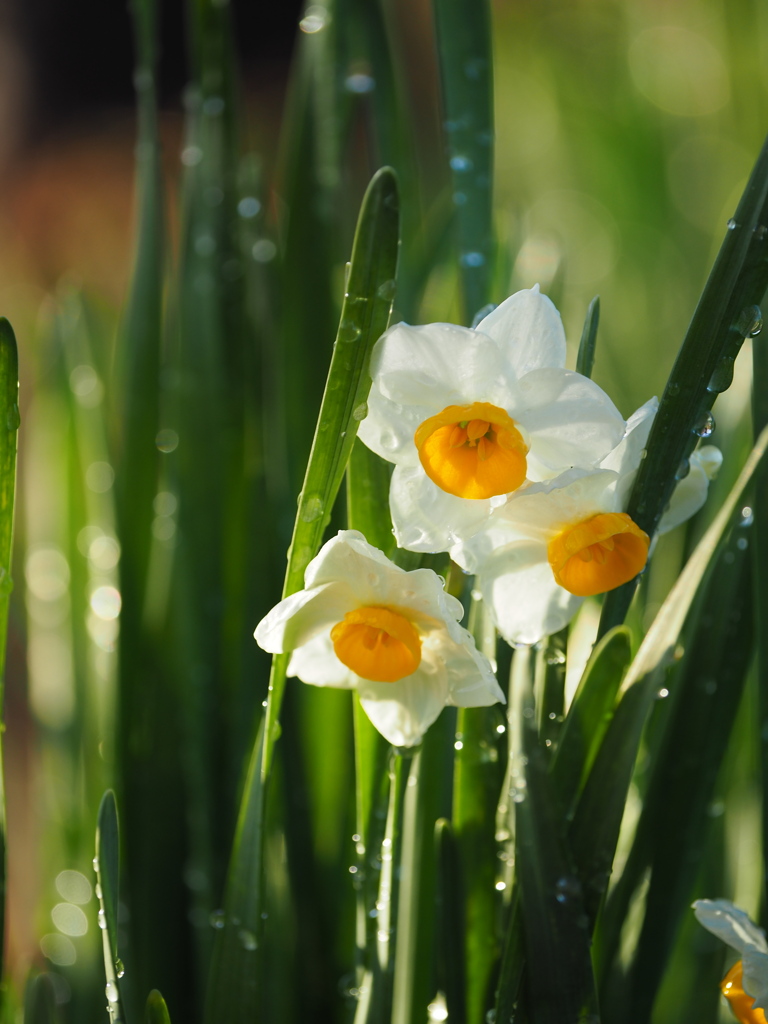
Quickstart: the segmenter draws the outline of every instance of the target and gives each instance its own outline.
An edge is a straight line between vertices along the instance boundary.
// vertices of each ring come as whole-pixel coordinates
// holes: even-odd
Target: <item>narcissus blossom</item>
[[[768,1009],[768,944],[763,930],[753,923],[746,913],[727,900],[723,899],[710,900],[704,899],[695,901],[693,907],[696,917],[704,927],[741,955],[741,959],[731,969],[721,983],[721,988],[737,1019],[744,1024],[767,1024],[764,1010]]]
[[[487,706],[505,699],[487,659],[476,649],[473,638],[458,622],[463,613],[461,603],[445,592],[441,579],[429,568],[406,572],[369,544],[358,531],[340,531],[311,561],[305,573],[305,589],[281,601],[257,626],[254,637],[262,648],[272,653],[293,652],[287,673],[313,685],[358,689],[363,708],[382,736],[397,746],[416,745],[446,704],[468,707]]]
[[[451,555],[465,570],[478,574],[477,585],[489,606],[499,632],[510,642],[533,643],[565,626],[586,596],[607,592],[634,578],[645,567],[649,550],[649,537],[624,511],[657,406],[655,398],[639,409],[628,422],[625,437],[596,470],[570,469],[549,482],[530,485],[494,510],[487,520],[452,546]],[[663,533],[692,515],[705,501],[709,479],[720,465],[720,451],[709,446],[693,453],[688,474],[679,484],[659,529]]]
[[[371,361],[372,384],[366,417],[360,425],[359,436],[369,448],[396,466],[391,483],[390,504],[398,546],[424,551],[448,550],[457,537],[489,515],[492,507],[527,483],[547,480],[572,467],[593,468],[621,440],[625,422],[607,395],[587,377],[565,369],[566,342],[560,317],[552,302],[535,287],[512,294],[472,330],[447,323],[412,327],[402,323],[390,328],[375,345]]]

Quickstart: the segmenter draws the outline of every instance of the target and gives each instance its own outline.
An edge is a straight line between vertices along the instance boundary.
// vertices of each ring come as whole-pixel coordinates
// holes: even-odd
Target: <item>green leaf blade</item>
[[[630,632],[624,627],[616,627],[598,643],[591,657],[565,719],[552,762],[551,771],[554,785],[564,810],[571,806],[592,763],[614,706],[616,694],[631,657]]]
[[[768,221],[768,139],[764,144],[718,254],[687,331],[662,397],[649,437],[646,457],[642,461],[628,502],[627,513],[646,532],[653,536],[674,488],[681,466],[691,453],[698,440],[697,425],[706,416],[718,394],[727,389],[732,379],[734,361],[746,336],[752,333],[768,281],[768,233],[754,230]],[[607,594],[601,619],[600,634],[623,621],[637,583],[633,581]]]
[[[584,911],[582,888],[562,836],[561,814],[536,725],[532,681],[520,672],[515,680],[520,689],[512,694],[516,725],[512,743],[524,760],[526,785],[524,797],[516,806],[516,874],[520,891],[520,904],[525,937],[528,1007],[532,1024],[560,1024],[564,1021],[580,1022],[596,1018],[597,1002],[591,963],[588,919]]]
[[[107,790],[102,799],[98,814],[96,834],[96,854],[94,863],[99,889],[99,926],[102,933],[107,1001],[110,1024],[123,1024],[124,1017],[118,979],[121,969],[118,953],[117,933],[119,890],[119,826],[116,802],[113,790]]]
[[[641,932],[629,969],[623,1000],[627,1024],[647,1024],[669,959],[676,935],[694,897],[694,883],[702,864],[713,820],[709,810],[719,772],[734,725],[752,655],[752,597],[750,574],[751,552],[743,546],[746,530],[737,524],[721,550],[685,633],[686,652],[669,682],[671,697],[662,738],[653,760],[633,845],[624,871],[606,906],[601,944],[608,959],[618,948],[618,918],[626,916],[629,899],[650,867],[650,880]]]
[[[576,371],[587,377],[591,378],[594,363],[598,328],[600,315],[600,301],[599,296],[595,296],[591,301],[588,307],[578,351],[576,366]]]
[[[433,7],[437,33],[446,136],[458,238],[460,275],[462,287],[465,323],[471,323],[476,313],[488,302],[493,252],[492,219],[493,119],[491,11],[488,0],[434,0]]]
[[[606,731],[579,801],[569,831],[569,840],[579,875],[585,883],[585,900],[587,912],[594,923],[604,894],[614,855],[628,790],[643,728],[655,693],[669,664],[689,610],[747,488],[763,460],[768,444],[767,428],[761,435],[726,501],[694,552],[661,608],[638,651],[621,686],[618,704]]]
[[[146,1024],[171,1024],[170,1016],[164,998],[158,990],[152,990],[148,995],[145,1011],[145,1020]]]
[[[341,320],[296,518],[283,591],[283,597],[302,589],[305,568],[320,547],[322,536],[345,471],[359,423],[367,411],[366,403],[370,382],[368,367],[372,346],[387,325],[395,290],[399,225],[396,177],[390,168],[384,168],[373,177],[362,204]],[[258,948],[262,929],[264,808],[290,654],[284,653],[273,658],[266,712],[251,756],[227,878],[224,927],[217,934],[206,1002],[205,1020],[212,1024],[224,1019],[234,1024],[248,1024],[258,1018],[260,985]]]
[[[302,589],[305,569],[318,550],[354,444],[358,425],[367,413],[367,398],[370,387],[368,365],[373,344],[387,327],[395,292],[399,222],[397,180],[391,168],[382,168],[371,181],[362,204],[354,244],[347,288],[326,387],[303,485],[288,558],[283,598]],[[271,762],[275,726],[284,688],[287,663],[278,656],[273,662],[267,711],[267,732],[264,749],[264,772]]]

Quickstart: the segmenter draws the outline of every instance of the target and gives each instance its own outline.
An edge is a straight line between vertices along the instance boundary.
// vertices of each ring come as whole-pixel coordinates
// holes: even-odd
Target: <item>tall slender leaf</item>
[[[13,584],[11,576],[11,552],[13,532],[15,494],[17,436],[19,425],[18,388],[18,356],[15,336],[10,324],[5,318],[0,318],[0,680],[4,680],[10,596]],[[5,787],[1,761],[2,749],[0,744],[0,913],[5,921],[6,877],[6,832]],[[4,686],[0,684],[0,716],[2,712]],[[0,952],[0,975],[3,967],[3,954]]]
[[[753,607],[757,673],[760,705],[760,722],[768,720],[768,573],[764,570],[768,562],[768,474],[761,472],[756,477],[751,506],[745,506],[745,516],[753,515],[752,543],[754,603]],[[763,338],[758,337],[752,347],[753,384],[752,389],[752,411],[753,431],[755,436],[768,425],[768,349]],[[764,877],[768,879],[768,731],[760,729],[760,742],[762,785],[762,848]],[[764,927],[768,921],[768,902],[763,901],[761,923]]]
[[[171,1024],[170,1016],[164,999],[158,990],[152,990],[148,996],[145,1011],[145,1018],[146,1024]]]
[[[597,1003],[590,953],[589,922],[584,910],[582,886],[574,869],[562,832],[560,810],[537,729],[531,677],[521,672],[517,677],[521,687],[510,698],[514,711],[515,730],[511,742],[524,762],[525,795],[516,805],[516,867],[525,937],[528,1008],[532,1024],[560,1024],[564,1021],[585,1022],[595,1020]]]
[[[624,627],[616,627],[599,642],[592,655],[572,701],[560,735],[551,768],[553,783],[562,806],[566,812],[571,808],[590,769],[611,715],[623,674],[629,663],[631,655],[629,630]]]
[[[359,421],[366,415],[369,384],[368,363],[372,346],[387,325],[394,292],[398,237],[397,187],[393,172],[385,167],[372,179],[361,209],[342,315],[312,449],[299,502],[283,592],[284,597],[301,589],[305,568],[318,549],[349,459]],[[217,937],[206,1005],[206,1020],[252,1021],[259,1010],[259,984],[253,956],[243,956],[239,949],[253,955],[261,937],[263,896],[262,870],[264,805],[267,780],[271,770],[289,654],[274,656],[267,707],[243,792],[239,822],[228,875],[225,926]],[[244,948],[235,928],[249,932]]]
[[[61,1018],[56,1001],[56,995],[54,986],[49,975],[44,973],[29,976],[25,992],[23,1018],[24,1024],[58,1024]]]
[[[760,330],[763,320],[758,306],[768,285],[768,200],[768,145],[766,141],[749,179],[691,321],[665,389],[649,438],[646,457],[641,463],[626,511],[641,528],[653,535],[678,479],[686,474],[688,458],[707,424],[709,411],[718,394],[726,390],[732,382],[734,362],[745,338]],[[607,594],[599,631],[603,633],[623,619],[636,586],[633,581]]]
[[[594,923],[607,884],[641,734],[650,707],[672,656],[687,614],[748,486],[761,463],[768,445],[768,428],[761,435],[730,494],[691,557],[656,617],[631,665],[620,690],[619,701],[595,759],[569,830],[569,840],[578,872],[585,885],[585,901],[587,912]]]
[[[491,10],[489,0],[434,0],[433,7],[437,32],[438,54],[442,86],[444,124],[452,183],[465,323],[470,324],[476,312],[487,303],[491,278],[493,249],[492,222],[493,120],[491,29]]]
[[[599,948],[610,964],[618,945],[619,920],[625,917],[631,895],[650,867],[650,882],[642,928],[619,1003],[621,1020],[638,1024],[647,1022],[683,916],[687,914],[697,873],[701,870],[712,818],[708,812],[718,773],[732,730],[752,653],[752,606],[750,580],[749,530],[738,524],[724,544],[685,635],[686,654],[669,681],[671,697],[662,739],[655,755],[639,821],[627,865],[606,906]]]
[[[99,810],[96,834],[96,855],[94,859],[94,867],[97,876],[99,907],[99,926],[101,930],[106,981],[107,1008],[111,1024],[123,1024],[125,1019],[118,980],[122,973],[122,965],[118,957],[117,929],[119,892],[119,835],[117,811],[114,793],[109,789],[104,795]]]
[[[591,378],[594,361],[600,313],[600,301],[599,296],[595,296],[590,302],[585,319],[577,356],[576,371]]]

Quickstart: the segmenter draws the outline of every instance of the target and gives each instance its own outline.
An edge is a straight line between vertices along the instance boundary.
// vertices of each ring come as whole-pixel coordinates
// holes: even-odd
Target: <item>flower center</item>
[[[489,403],[477,402],[469,405],[446,407],[442,412],[425,420],[415,432],[414,439],[423,468],[432,481],[448,493],[468,499],[484,499],[514,491],[525,481],[527,469],[526,455],[528,448],[514,422],[505,411]]]
[[[371,606],[357,609],[346,614],[343,620],[333,627],[330,633],[336,655],[343,664],[362,678],[379,682],[395,682],[413,673],[421,663],[421,641],[418,633],[410,621],[400,614],[388,608]]]
[[[735,1016],[743,1024],[766,1024],[766,1017],[762,1009],[753,1007],[754,999],[746,993],[743,987],[743,966],[742,961],[738,961],[729,971],[720,984],[721,990],[728,1001]]]
[[[601,513],[566,528],[548,544],[548,557],[556,582],[574,595],[589,596],[609,591],[634,578],[646,564],[650,538],[624,513]]]

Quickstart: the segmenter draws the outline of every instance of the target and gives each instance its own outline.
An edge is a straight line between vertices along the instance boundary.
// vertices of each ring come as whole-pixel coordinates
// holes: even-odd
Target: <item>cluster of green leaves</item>
[[[695,895],[719,895],[726,878],[715,806],[734,772],[735,747],[754,723],[739,721],[744,695],[768,707],[768,591],[759,569],[768,526],[761,434],[738,479],[645,633],[627,587],[604,601],[600,638],[569,702],[564,689],[577,644],[565,631],[532,650],[497,647],[486,611],[454,573],[447,584],[469,605],[470,627],[509,685],[508,708],[446,710],[416,751],[391,750],[350,695],[286,684],[287,654],[268,661],[249,638],[254,624],[279,598],[296,592],[328,529],[347,524],[409,569],[420,560],[395,548],[387,508],[389,468],[354,439],[367,407],[369,353],[392,313],[416,321],[433,267],[443,261],[459,281],[463,322],[505,292],[496,281],[492,210],[493,128],[491,11],[487,0],[433,0],[443,122],[440,186],[426,204],[417,127],[405,98],[394,20],[373,0],[335,0],[306,8],[283,125],[275,220],[240,98],[229,8],[213,0],[189,4],[192,81],[187,93],[178,254],[169,243],[157,118],[158,14],[154,0],[133,0],[138,60],[137,243],[132,287],[113,352],[103,345],[102,311],[74,292],[62,293],[49,344],[55,373],[43,392],[67,476],[67,530],[60,542],[70,569],[74,713],[60,737],[71,779],[87,796],[65,844],[71,861],[82,863],[88,813],[97,818],[96,891],[110,1020],[152,1022],[342,1021],[403,1024],[448,1018],[453,1024],[649,1021],[655,1009],[671,1021],[695,1005],[697,1021],[714,1024],[718,1009],[711,946],[680,952],[688,904]],[[652,533],[747,336],[756,333],[768,274],[768,150],[762,151],[670,376],[631,502],[632,515]],[[3,320],[0,331],[0,610],[0,636],[6,636],[16,417],[14,338]],[[91,1019],[94,977],[65,964],[28,982],[24,1020],[46,1024],[58,1019],[56,976],[69,978],[72,1013]],[[120,646],[84,621],[97,588],[115,585],[114,564],[93,554],[95,540],[120,543]],[[601,306],[595,299],[587,312],[577,367],[592,374]],[[755,436],[768,421],[764,390],[756,387]],[[114,488],[92,483],[94,466],[114,466]],[[755,345],[755,380],[766,381],[768,362]],[[367,130],[365,154],[352,144]]]

